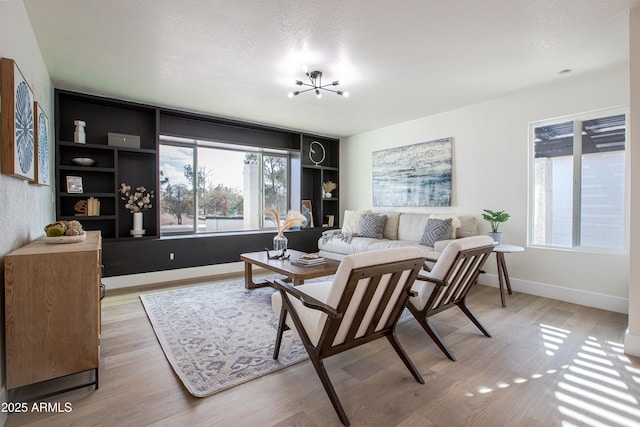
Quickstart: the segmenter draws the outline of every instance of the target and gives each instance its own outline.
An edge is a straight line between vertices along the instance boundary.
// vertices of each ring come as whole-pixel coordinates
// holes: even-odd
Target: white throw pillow
[[[363,214],[372,214],[372,210],[345,210],[344,214],[342,232],[344,234],[358,235],[361,231],[361,222]]]
[[[383,233],[383,237],[387,239],[394,240],[398,240],[398,229],[400,217],[400,213],[386,213],[387,219],[384,228]]]
[[[451,215],[447,214],[432,214],[429,218],[443,220],[445,219],[452,218],[452,229],[450,239],[455,239],[456,237],[456,230],[462,226],[460,219],[456,216]]]

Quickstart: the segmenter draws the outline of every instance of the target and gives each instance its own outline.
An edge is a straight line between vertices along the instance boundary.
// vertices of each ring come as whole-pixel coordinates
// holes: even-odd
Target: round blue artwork
[[[17,148],[18,160],[22,173],[27,174],[32,167],[34,154],[34,119],[33,106],[29,94],[29,89],[24,81],[19,83],[16,92],[15,121],[15,143]]]
[[[47,127],[47,118],[44,113],[40,112],[38,119],[38,165],[39,177],[38,182],[44,184],[48,183],[49,166],[48,162],[49,158],[49,147]]]

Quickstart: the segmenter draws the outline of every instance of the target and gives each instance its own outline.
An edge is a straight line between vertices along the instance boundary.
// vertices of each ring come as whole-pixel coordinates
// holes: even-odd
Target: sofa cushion
[[[456,230],[456,238],[463,238],[470,237],[478,235],[478,222],[476,216],[460,216],[459,218],[461,223],[461,227]]]
[[[373,215],[363,214],[361,221],[361,231],[359,234],[360,237],[365,237],[377,239],[382,239],[384,226],[387,220],[387,215]]]
[[[426,224],[429,218],[429,214],[401,213],[399,218],[398,235],[398,240],[404,240],[418,242],[421,240]]]
[[[318,243],[319,255],[330,259],[341,260],[346,256],[350,254],[375,250],[382,250],[403,247],[415,247],[420,249],[425,257],[432,259],[437,259],[441,251],[450,240],[436,242],[434,248],[421,245],[415,241],[407,241],[383,239],[375,239],[359,237],[355,237],[348,243],[340,239],[323,240],[321,238]]]
[[[342,232],[345,234],[359,235],[361,231],[361,220],[363,214],[372,214],[372,210],[345,210],[344,214]]]
[[[370,245],[376,242],[384,242],[388,240],[382,240],[360,237],[354,237],[351,239],[338,239],[340,238],[324,239],[321,238],[318,242],[318,249],[324,251],[344,255],[352,254],[367,251]]]
[[[442,219],[436,219],[430,218],[427,222],[420,243],[422,245],[433,247],[436,241],[449,239],[451,234],[452,222],[452,218]]]
[[[400,213],[386,213],[387,219],[383,231],[383,238],[393,240],[398,240],[398,229],[400,217]]]
[[[456,216],[448,214],[433,214],[429,217],[435,219],[444,219],[451,218],[452,220],[452,227],[451,234],[449,238],[451,239],[455,239],[457,237],[456,233],[457,229],[461,227],[461,223],[460,219]]]

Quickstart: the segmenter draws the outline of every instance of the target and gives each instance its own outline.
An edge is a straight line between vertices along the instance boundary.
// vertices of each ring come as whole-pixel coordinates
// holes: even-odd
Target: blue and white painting
[[[453,138],[446,138],[437,140],[373,152],[372,157],[372,175],[373,206],[380,207],[418,207],[451,206],[452,143]]]
[[[16,65],[14,65],[14,86],[15,90],[14,95],[14,164],[13,174],[24,179],[35,180],[35,165],[34,160],[35,156],[34,139],[34,96],[26,81],[20,72]]]
[[[49,144],[48,129],[49,125],[48,118],[38,103],[36,101],[34,108],[36,120],[36,138],[35,138],[38,156],[36,167],[36,184],[49,185]]]

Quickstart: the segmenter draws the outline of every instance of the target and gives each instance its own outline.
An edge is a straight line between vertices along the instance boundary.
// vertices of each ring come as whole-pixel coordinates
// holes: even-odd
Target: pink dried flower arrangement
[[[131,191],[131,187],[125,183],[122,183],[119,191],[123,196],[120,198],[125,201],[125,208],[129,210],[132,213],[144,211],[152,208],[151,198],[152,200],[154,197],[154,192],[152,191],[147,192],[146,188],[143,186],[136,187],[134,192]]]

